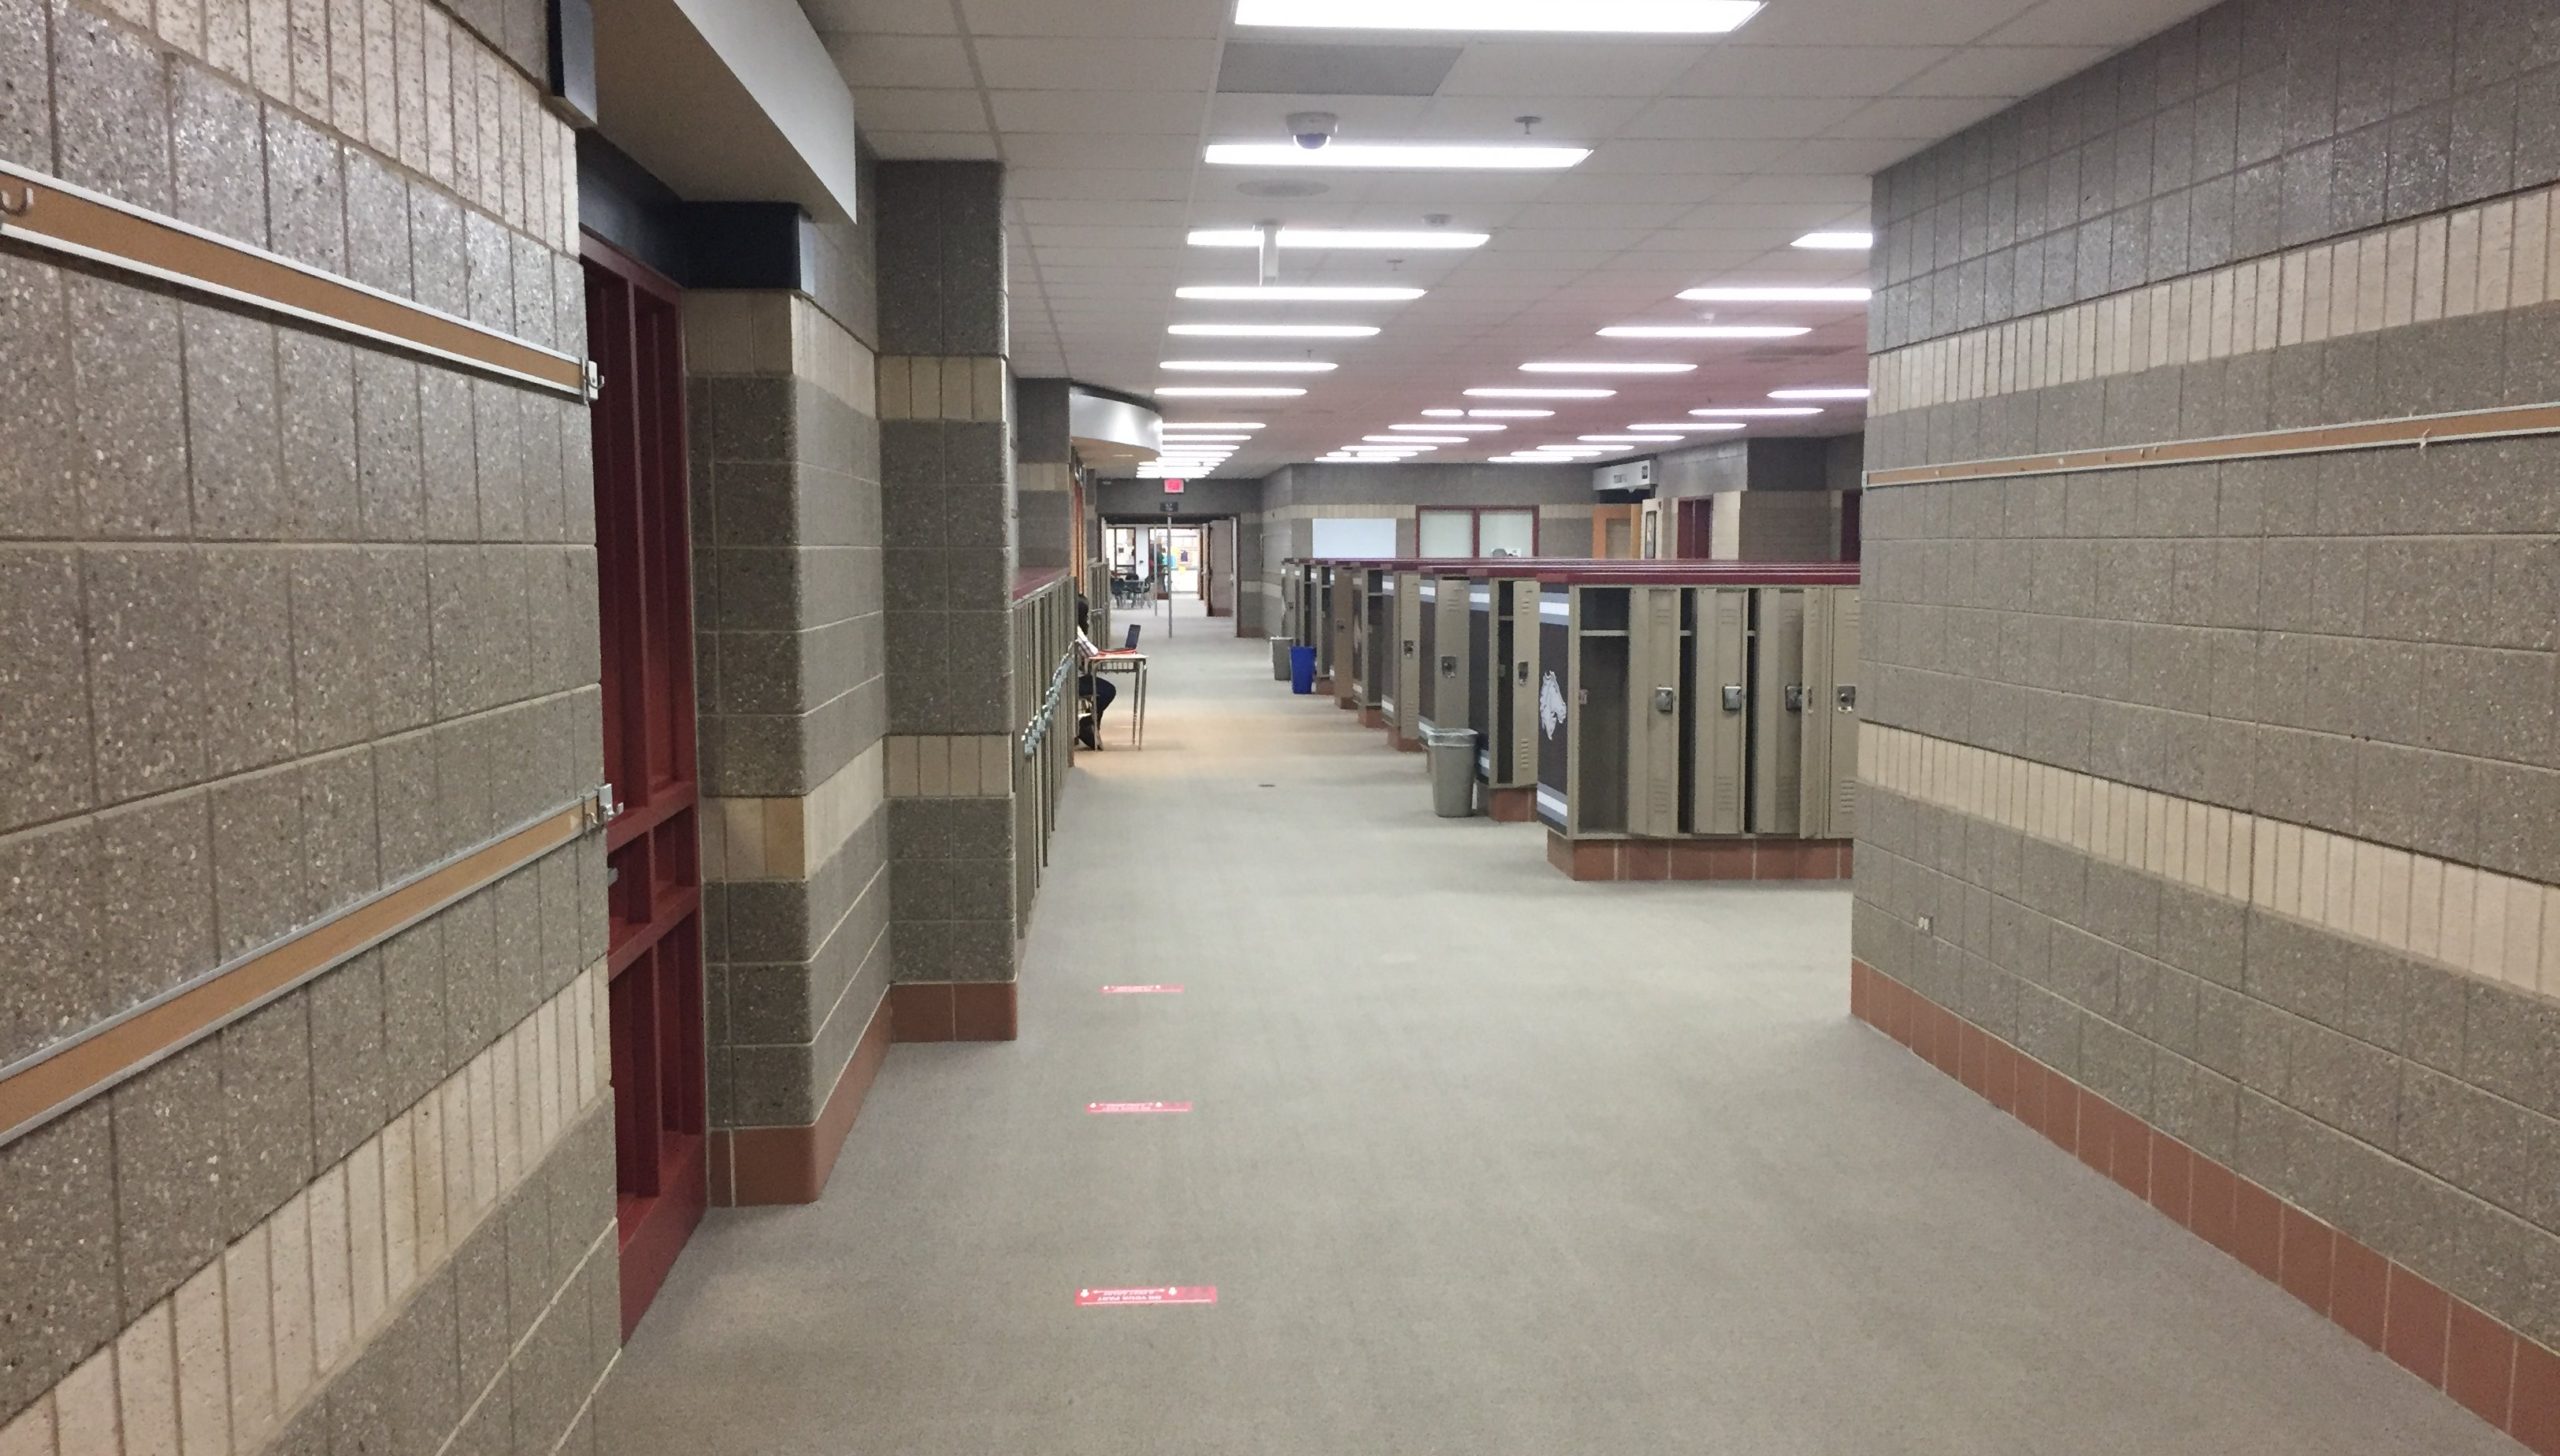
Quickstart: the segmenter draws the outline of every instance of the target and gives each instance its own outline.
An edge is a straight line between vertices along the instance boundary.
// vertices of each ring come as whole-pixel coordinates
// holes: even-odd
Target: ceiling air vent
[[[1402,96],[1427,97],[1434,94],[1463,51],[1457,47],[1298,44],[1274,42],[1237,42],[1225,47],[1217,90],[1225,94]]]
[[[1650,489],[1656,481],[1656,461],[1651,457],[1596,467],[1592,472],[1595,491],[1628,491]]]

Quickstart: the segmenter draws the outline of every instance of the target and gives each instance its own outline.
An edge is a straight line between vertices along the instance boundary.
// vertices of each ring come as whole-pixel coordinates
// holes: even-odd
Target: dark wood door
[[[627,1337],[665,1279],[706,1207],[704,1034],[690,566],[680,293],[671,282],[591,238],[584,247],[590,353],[602,371],[594,416],[605,768],[622,808],[608,828],[610,1043],[615,1102],[622,1322]]]

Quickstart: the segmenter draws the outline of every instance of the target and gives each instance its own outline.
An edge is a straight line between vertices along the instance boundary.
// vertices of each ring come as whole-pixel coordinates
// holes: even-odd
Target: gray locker
[[[1467,728],[1472,675],[1468,652],[1471,607],[1468,579],[1443,573],[1436,576],[1434,593],[1426,608],[1436,614],[1431,650],[1434,660],[1424,666],[1434,679],[1429,698],[1432,726],[1446,731]]]
[[[1749,828],[1752,833],[1797,836],[1805,834],[1802,798],[1804,752],[1806,591],[1799,588],[1759,588],[1751,682],[1752,752]]]
[[[1682,624],[1687,591],[1677,586],[1640,586],[1631,589],[1627,723],[1627,833],[1650,837],[1672,837],[1681,833],[1680,814]]]
[[[1696,590],[1691,714],[1693,725],[1690,833],[1735,836],[1744,832],[1749,762],[1751,680],[1749,668],[1750,624],[1753,590],[1746,587],[1711,587]]]
[[[1538,710],[1539,586],[1534,579],[1495,583],[1498,592],[1508,593],[1500,601],[1508,617],[1509,645],[1505,690],[1511,701],[1508,764],[1500,770],[1496,782],[1503,785],[1535,784],[1537,773],[1536,755]]]
[[[1804,836],[1811,838],[1851,838],[1856,833],[1857,733],[1855,680],[1859,658],[1859,599],[1855,588],[1828,588],[1807,591],[1804,630],[1804,667],[1805,697],[1799,811]]]
[[[1390,576],[1391,637],[1393,660],[1389,680],[1392,695],[1387,704],[1389,720],[1403,738],[1418,740],[1421,697],[1420,639],[1423,604],[1420,594],[1420,574],[1410,570],[1397,571]]]

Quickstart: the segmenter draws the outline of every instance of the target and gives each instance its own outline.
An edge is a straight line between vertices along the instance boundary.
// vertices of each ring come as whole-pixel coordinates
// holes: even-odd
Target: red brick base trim
[[[1365,728],[1377,729],[1385,726],[1384,709],[1374,705],[1362,707],[1360,711],[1360,725]]]
[[[712,1130],[706,1141],[711,1203],[715,1206],[757,1206],[816,1202],[823,1192],[843,1144],[852,1129],[893,1037],[894,997],[884,996],[875,1008],[854,1051],[814,1125],[796,1127],[766,1127]]]
[[[1531,787],[1498,787],[1488,789],[1488,814],[1495,822],[1510,823],[1531,823],[1535,817],[1535,789]]]
[[[897,1042],[1010,1041],[1017,1038],[1017,982],[899,983],[889,991],[896,1013],[893,1024]]]
[[[1836,840],[1747,839],[1666,840],[1637,838],[1571,840],[1550,828],[1547,853],[1550,864],[1576,881],[1631,881],[1840,880],[1852,877],[1851,842]]]
[[[1852,960],[1851,1015],[1870,1024],[2213,1246],[2228,1254],[2542,1456],[2560,1456],[2560,1356],[2184,1143],[1861,962]]]
[[[1424,746],[1419,738],[1404,736],[1394,725],[1388,725],[1387,730],[1390,743],[1398,752],[1420,753]]]

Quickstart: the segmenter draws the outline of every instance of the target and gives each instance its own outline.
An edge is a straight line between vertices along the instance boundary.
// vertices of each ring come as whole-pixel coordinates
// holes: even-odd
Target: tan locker
[[[1507,608],[1511,623],[1507,689],[1512,701],[1509,767],[1499,781],[1505,784],[1534,784],[1538,773],[1536,761],[1539,677],[1539,587],[1535,579],[1498,584],[1497,590],[1508,590]]]
[[[1469,727],[1469,697],[1472,674],[1468,652],[1471,603],[1467,578],[1442,574],[1435,577],[1435,594],[1428,608],[1436,614],[1431,651],[1434,660],[1424,667],[1435,678],[1429,696],[1432,726],[1445,731]]]
[[[1753,736],[1749,829],[1756,834],[1803,835],[1802,790],[1804,746],[1806,591],[1796,588],[1760,588],[1750,696]]]
[[[1336,566],[1331,571],[1329,622],[1331,649],[1325,665],[1338,707],[1356,707],[1359,699],[1358,673],[1359,631],[1365,602],[1361,588],[1362,573],[1352,566]]]
[[[1859,606],[1855,588],[1819,588],[1805,592],[1803,751],[1799,796],[1802,833],[1809,838],[1849,838],[1856,833],[1857,734],[1855,678],[1858,660]]]
[[[1631,589],[1628,689],[1628,834],[1668,838],[1679,834],[1681,686],[1680,676],[1683,590],[1672,586],[1644,586]]]
[[[1412,570],[1394,573],[1392,593],[1394,661],[1391,667],[1393,694],[1389,715],[1401,736],[1418,740],[1421,702],[1421,623],[1424,604],[1420,595],[1420,575]]]
[[[1749,627],[1751,588],[1701,588],[1696,592],[1694,674],[1691,690],[1693,785],[1690,831],[1697,834],[1731,835],[1744,833],[1750,721]]]

